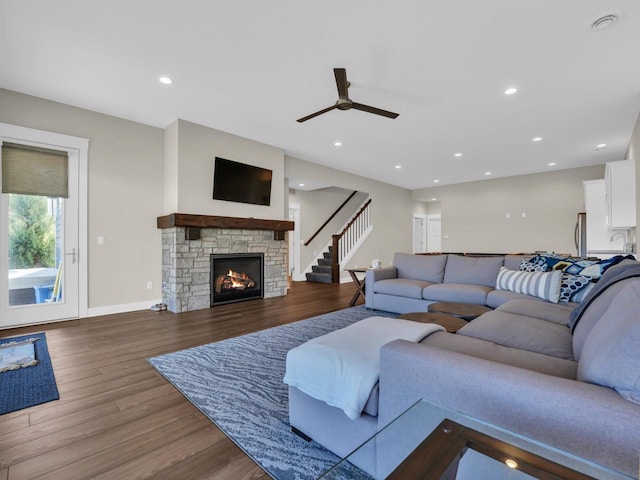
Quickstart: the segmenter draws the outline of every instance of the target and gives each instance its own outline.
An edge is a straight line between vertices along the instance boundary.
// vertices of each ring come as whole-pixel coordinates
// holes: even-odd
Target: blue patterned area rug
[[[315,479],[338,461],[338,457],[315,442],[306,442],[291,432],[288,417],[288,390],[283,381],[287,351],[307,341],[374,315],[393,317],[397,314],[367,311],[362,305],[238,337],[149,359],[149,363],[163,375],[245,452],[276,480],[300,480]]]
[[[5,371],[0,373],[0,415],[12,412],[36,405],[59,399],[58,391],[44,333],[0,339],[0,347],[15,342],[23,342],[33,338],[38,340],[33,343],[37,364],[30,366]]]

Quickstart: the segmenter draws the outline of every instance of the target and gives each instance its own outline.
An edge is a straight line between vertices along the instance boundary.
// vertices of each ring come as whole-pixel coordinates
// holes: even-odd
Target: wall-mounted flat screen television
[[[272,175],[272,170],[270,170],[217,157],[215,159],[213,184],[213,199],[227,201],[270,206]]]

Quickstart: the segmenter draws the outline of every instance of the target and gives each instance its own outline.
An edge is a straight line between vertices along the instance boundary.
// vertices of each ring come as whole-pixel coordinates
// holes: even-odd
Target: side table
[[[354,307],[359,297],[362,296],[363,302],[365,299],[365,278],[360,279],[356,274],[359,273],[366,273],[367,269],[363,268],[356,268],[352,269],[347,269],[355,286],[356,286],[356,291],[353,296],[350,302],[350,307]]]
[[[492,309],[483,305],[455,302],[437,302],[428,305],[428,312],[441,313],[455,316],[467,321],[471,321],[484,313],[491,311]]]
[[[467,321],[455,316],[440,313],[418,312],[411,312],[399,316],[396,318],[425,323],[434,323],[444,327],[447,332],[454,333],[458,330],[466,325]]]

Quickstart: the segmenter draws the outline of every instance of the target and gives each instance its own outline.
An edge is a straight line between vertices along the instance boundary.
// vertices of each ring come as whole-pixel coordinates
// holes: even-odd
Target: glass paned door
[[[0,328],[47,322],[78,317],[79,311],[79,150],[59,144],[53,144],[56,149],[68,151],[68,198],[55,198],[44,196],[2,192],[0,200]],[[29,142],[28,140],[11,138],[12,143]],[[52,146],[32,141],[33,145],[48,147]],[[0,137],[0,141],[10,141],[5,137]]]

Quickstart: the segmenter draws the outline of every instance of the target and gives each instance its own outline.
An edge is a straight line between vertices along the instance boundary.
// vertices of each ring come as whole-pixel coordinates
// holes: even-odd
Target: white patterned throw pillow
[[[562,272],[558,270],[549,272],[528,272],[511,270],[501,267],[496,282],[496,289],[505,290],[538,297],[553,303],[558,303],[560,297],[561,277]]]

